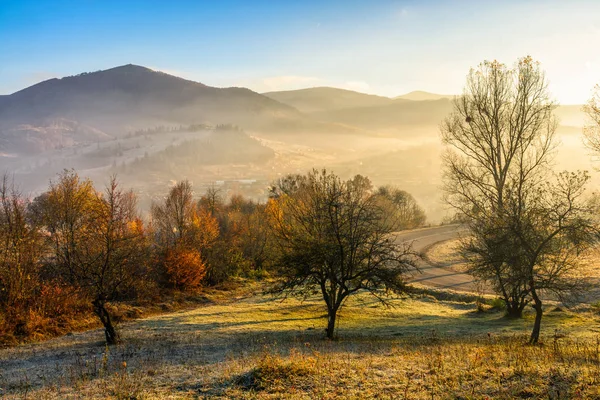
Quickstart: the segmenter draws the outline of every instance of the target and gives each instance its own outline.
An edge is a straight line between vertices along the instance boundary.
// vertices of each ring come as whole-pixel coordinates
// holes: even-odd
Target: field
[[[253,292],[239,290],[228,297],[223,293],[209,297],[209,304],[197,308],[121,324],[125,344],[110,348],[104,347],[102,332],[98,330],[76,333],[41,343],[0,350],[0,394],[6,398],[118,398],[122,399],[197,398],[403,398],[411,399],[460,398],[600,398],[600,318],[595,307],[589,306],[570,311],[548,304],[542,327],[542,346],[524,346],[533,320],[529,311],[523,320],[507,320],[502,312],[485,305],[478,308],[475,302],[465,302],[466,296],[435,292],[393,299],[389,308],[381,305],[373,298],[361,293],[341,310],[337,342],[324,340],[324,306],[316,297],[302,302],[295,299],[275,299],[255,287]]]

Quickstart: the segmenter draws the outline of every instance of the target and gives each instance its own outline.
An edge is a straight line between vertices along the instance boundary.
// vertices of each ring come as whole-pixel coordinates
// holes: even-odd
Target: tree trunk
[[[105,329],[106,344],[110,345],[114,345],[120,343],[120,338],[116,330],[113,325],[109,314],[105,307],[105,302],[101,299],[97,299],[93,301],[94,311],[99,318],[103,325]]]
[[[326,332],[328,340],[329,339],[334,339],[335,327],[337,308],[332,308],[334,309],[328,309],[328,322]]]
[[[540,333],[541,327],[541,322],[543,313],[542,308],[542,302],[534,288],[531,292],[534,303],[534,308],[536,311],[536,315],[534,325],[529,342],[531,344],[537,344],[539,340]]]
[[[521,301],[518,302],[514,301],[505,301],[506,307],[506,315],[510,318],[520,319],[523,315],[523,311],[526,304],[525,302]]]
[[[522,310],[520,310],[509,302],[506,302],[506,316],[517,319],[522,317]]]

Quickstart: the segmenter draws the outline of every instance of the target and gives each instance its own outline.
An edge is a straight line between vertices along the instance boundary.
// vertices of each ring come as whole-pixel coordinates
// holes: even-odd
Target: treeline
[[[223,164],[242,164],[247,163],[262,164],[274,158],[275,152],[270,148],[264,145],[259,141],[242,132],[234,131],[225,131],[218,134],[213,132],[208,138],[186,140],[179,144],[171,144],[163,150],[157,153],[138,158],[124,168],[127,170],[149,172],[163,172],[167,171],[177,174],[191,173],[200,166]]]
[[[211,188],[197,198],[189,181],[182,181],[173,186],[166,197],[152,204],[150,219],[144,221],[139,212],[135,193],[122,188],[114,176],[103,190],[96,189],[90,180],[81,178],[75,171],[64,171],[51,182],[46,193],[29,200],[19,192],[15,184],[6,175],[0,184],[0,341],[9,343],[32,337],[59,334],[69,330],[92,312],[104,326],[107,344],[117,343],[120,339],[111,314],[112,306],[124,301],[158,302],[163,297],[175,292],[194,292],[205,286],[217,285],[234,277],[259,278],[269,276],[283,281],[290,276],[289,247],[285,241],[286,233],[280,230],[282,213],[294,198],[299,201],[307,192],[297,190],[284,196],[276,189],[280,183],[274,183],[270,200],[264,205],[234,194],[227,201],[218,188]],[[407,229],[422,225],[425,221],[424,213],[408,193],[391,187],[375,189],[366,178],[360,177],[361,198],[379,199],[375,204],[394,204],[394,225],[389,213],[380,213],[389,229]],[[335,210],[344,210],[344,200],[339,198]],[[287,182],[303,182],[299,177],[289,177]]]
[[[239,126],[232,124],[218,124],[214,126],[206,124],[189,124],[191,125],[167,126],[161,125],[150,128],[142,129],[131,131],[126,134],[126,138],[159,134],[181,132],[197,132],[210,130],[221,131],[229,131],[244,132]]]

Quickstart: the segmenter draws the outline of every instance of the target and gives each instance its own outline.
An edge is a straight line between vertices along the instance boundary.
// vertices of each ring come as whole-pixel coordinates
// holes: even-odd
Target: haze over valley
[[[39,194],[46,188],[49,180],[64,169],[73,169],[101,184],[112,174],[117,174],[122,181],[140,194],[143,207],[148,208],[152,195],[166,192],[170,182],[185,179],[192,181],[200,192],[212,185],[223,185],[228,194],[239,193],[265,201],[270,182],[288,173],[303,173],[312,168],[328,168],[345,177],[362,174],[370,177],[376,185],[394,184],[410,192],[425,209],[432,223],[441,220],[445,213],[439,190],[441,149],[438,124],[450,113],[454,96],[417,91],[391,98],[330,87],[319,87],[260,94],[245,88],[216,88],[143,67],[129,64],[105,70],[45,81],[0,98],[0,168],[13,174],[26,193]],[[562,141],[561,150],[557,154],[557,162],[561,168],[592,168],[580,137],[584,119],[580,105],[559,106],[555,113],[560,122],[558,133]]]

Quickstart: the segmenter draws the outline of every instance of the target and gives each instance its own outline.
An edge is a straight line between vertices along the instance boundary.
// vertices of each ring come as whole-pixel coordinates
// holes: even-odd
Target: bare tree
[[[509,315],[520,317],[528,294],[522,274],[514,273],[522,267],[507,241],[506,232],[500,235],[492,227],[503,218],[504,207],[508,198],[520,195],[526,189],[540,184],[545,179],[554,146],[553,140],[556,126],[552,113],[555,105],[550,98],[545,77],[538,64],[529,57],[519,59],[513,69],[496,61],[485,61],[475,70],[470,70],[463,95],[455,100],[453,113],[441,125],[442,138],[448,149],[444,156],[444,173],[446,201],[459,212],[471,227],[472,239],[463,242],[463,249],[477,258],[471,260],[471,273],[491,283],[504,301]]]
[[[470,273],[490,284],[493,290],[500,295],[506,306],[507,316],[514,318],[520,318],[526,306],[531,300],[525,273],[525,264],[523,260],[523,255],[519,248],[516,238],[504,221],[506,214],[501,215],[493,215],[469,222],[470,235],[462,239],[461,248],[461,253],[468,263]]]
[[[179,241],[186,237],[186,235],[192,224],[193,216],[195,208],[192,187],[189,181],[183,180],[172,187],[163,203],[153,203],[151,207],[152,220],[158,236],[158,240],[164,247],[172,247]]]
[[[207,189],[204,195],[200,199],[198,203],[199,208],[208,210],[212,216],[215,216],[222,207],[224,202],[222,192],[220,188],[214,185],[210,185]]]
[[[600,153],[600,85],[596,85],[592,96],[588,102],[584,107],[584,110],[588,117],[589,121],[584,128],[585,142],[588,147],[598,153]]]
[[[282,280],[278,290],[303,297],[320,293],[326,303],[328,316],[327,337],[333,339],[337,313],[347,298],[361,290],[368,291],[379,299],[385,301],[378,289],[383,288],[400,292],[404,287],[403,274],[414,266],[414,259],[410,248],[397,244],[392,233],[397,230],[397,225],[390,222],[390,204],[382,201],[381,196],[372,195],[370,181],[359,175],[348,181],[343,181],[334,174],[314,170],[306,176],[291,175],[279,181],[272,191],[272,198],[268,206],[272,221],[272,225],[280,253],[278,260]]]
[[[516,264],[522,267],[512,273],[520,275],[526,282],[525,290],[530,294],[536,314],[534,325],[529,343],[537,343],[539,339],[543,312],[542,294],[553,295],[564,302],[583,293],[588,286],[576,273],[580,266],[580,255],[594,245],[598,238],[597,224],[594,218],[594,210],[590,203],[584,199],[585,186],[589,178],[588,174],[584,172],[572,173],[564,172],[556,176],[556,183],[547,183],[531,189],[519,197],[510,197],[504,209],[504,217],[502,223],[512,238],[511,242],[513,253],[520,259]]]

